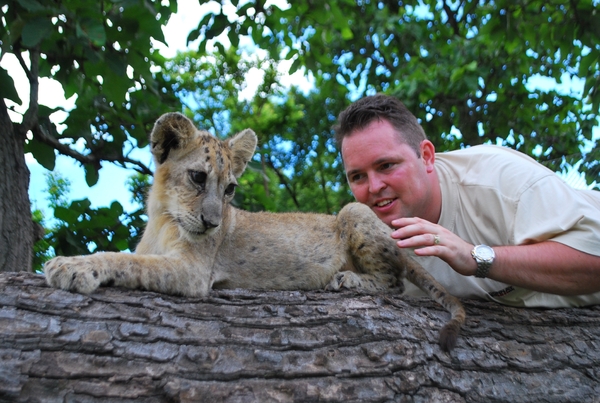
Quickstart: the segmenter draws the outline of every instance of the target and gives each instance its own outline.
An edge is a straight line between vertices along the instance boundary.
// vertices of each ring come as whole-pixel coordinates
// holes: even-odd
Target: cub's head
[[[158,119],[151,134],[151,149],[156,165],[156,171],[149,201],[149,215],[152,220],[152,210],[177,224],[181,234],[192,240],[211,232],[222,224],[224,209],[232,199],[237,185],[237,178],[242,174],[253,155],[257,144],[257,138],[252,130],[247,129],[226,140],[219,140],[207,132],[196,129],[191,120],[179,113],[166,113]]]

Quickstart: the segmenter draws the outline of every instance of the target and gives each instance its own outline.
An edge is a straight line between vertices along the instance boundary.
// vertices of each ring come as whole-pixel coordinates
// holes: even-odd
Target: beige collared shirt
[[[473,244],[486,244],[490,246],[515,245],[549,240],[562,243],[578,250],[595,255],[600,255],[600,191],[573,189],[554,173],[523,154],[507,148],[495,146],[476,146],[467,149],[436,154],[436,169],[439,177],[442,194],[442,210],[439,224]],[[562,307],[600,304],[600,292],[588,295],[567,297],[527,290],[492,280],[459,275],[438,257],[417,257],[418,261],[452,294],[459,297],[482,298],[513,306],[544,307]],[[414,285],[407,283],[406,295],[423,295]]]

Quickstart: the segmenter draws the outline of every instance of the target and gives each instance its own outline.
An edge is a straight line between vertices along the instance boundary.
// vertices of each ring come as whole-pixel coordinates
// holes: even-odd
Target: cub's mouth
[[[210,232],[215,228],[209,228],[196,226],[189,223],[184,222],[180,217],[176,217],[175,221],[180,229],[183,233],[192,237],[193,238],[198,238],[203,236]]]

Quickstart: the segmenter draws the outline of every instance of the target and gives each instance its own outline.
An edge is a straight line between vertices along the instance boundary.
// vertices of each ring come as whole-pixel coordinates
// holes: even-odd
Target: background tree
[[[19,99],[10,76],[0,68],[0,135],[0,163],[5,174],[0,180],[0,270],[29,268],[32,235],[27,194],[28,172],[22,154],[28,152],[51,171],[57,151],[81,162],[89,185],[95,184],[102,161],[110,161],[148,176],[152,169],[131,157],[131,150],[147,145],[147,135],[156,117],[169,110],[182,110],[200,126],[222,137],[251,126],[259,136],[258,152],[243,178],[234,203],[247,210],[307,210],[334,213],[351,199],[330,130],[340,109],[365,93],[384,92],[400,97],[419,118],[439,151],[486,142],[505,145],[524,151],[556,171],[580,161],[589,183],[599,182],[600,154],[592,129],[598,125],[600,42],[598,0],[563,2],[531,0],[485,2],[434,0],[397,2],[341,1],[318,5],[306,0],[294,1],[292,6],[270,5],[260,1],[221,1],[222,9],[206,14],[187,40],[201,39],[199,47],[166,61],[152,48],[150,37],[163,41],[161,29],[176,8],[175,4],[147,0],[90,2],[83,0],[68,2],[13,0],[0,7],[2,52],[16,55],[31,84],[29,108],[20,122],[11,123],[7,112]],[[64,254],[85,253],[95,250],[132,249],[144,219],[140,209],[132,219],[117,203],[98,212],[85,199],[54,210],[57,220],[67,225],[63,236],[46,235],[55,241],[52,248]],[[59,134],[47,118],[54,110],[37,104],[38,77],[52,77],[63,84],[67,97],[77,93],[76,105],[65,122],[67,129]],[[293,61],[291,71],[301,69],[314,85],[309,90],[281,85],[282,61]],[[571,78],[584,82],[582,92],[569,92],[556,84]],[[262,79],[256,93],[248,93],[248,76],[262,70]],[[232,3],[238,15],[230,13]]]
[[[71,183],[57,172],[50,172],[46,176],[48,206],[53,213],[53,217],[46,217],[41,209],[35,209],[32,215],[35,222],[41,225],[44,230],[42,237],[34,245],[34,250],[32,267],[35,272],[42,272],[43,264],[54,256],[59,255],[67,256],[88,254],[101,251],[113,251],[134,250],[141,237],[146,220],[145,211],[145,198],[150,185],[150,176],[139,173],[133,174],[127,181],[127,187],[131,197],[131,202],[138,207],[132,212],[125,211],[120,202],[114,201],[109,207],[92,208],[90,200],[86,199],[70,201],[69,195]]]
[[[366,92],[386,92],[399,97],[420,119],[426,131],[440,150],[489,142],[502,144],[530,154],[555,171],[583,160],[581,167],[590,182],[599,179],[600,153],[591,129],[597,125],[600,106],[600,17],[597,0],[560,1],[544,0],[522,0],[478,1],[474,0],[366,1],[341,1],[318,5],[311,1],[294,1],[292,7],[266,6],[264,1],[252,0],[243,2],[231,1],[237,8],[237,19],[220,11],[206,16],[190,35],[190,40],[202,35],[213,38],[225,33],[235,47],[241,36],[250,36],[257,46],[268,50],[273,57],[293,60],[292,71],[302,67],[313,74],[321,74],[355,90],[354,97]],[[536,78],[559,84],[570,78],[582,79],[585,84],[581,93],[572,93],[553,85],[536,86]]]
[[[259,144],[256,154],[248,172],[241,180],[234,203],[247,210],[296,211],[300,210],[333,213],[352,200],[341,166],[341,160],[334,143],[332,127],[339,111],[346,104],[347,88],[319,78],[314,89],[306,93],[296,87],[286,88],[280,84],[281,75],[277,61],[266,55],[262,57],[241,58],[242,49],[231,48],[227,50],[221,47],[220,51],[208,54],[192,51],[180,54],[165,64],[165,72],[175,91],[185,104],[184,112],[201,127],[223,137],[250,127],[257,133]],[[246,80],[251,69],[261,70],[264,74],[262,82],[252,96],[244,98],[243,94],[247,87]]]
[[[21,100],[7,71],[0,68],[0,167],[2,173],[0,177],[0,270],[31,270],[34,235],[28,195],[29,174],[23,154],[30,151],[40,164],[52,171],[57,152],[75,158],[85,168],[87,182],[90,186],[96,183],[102,162],[109,161],[145,174],[152,173],[147,165],[130,157],[131,150],[147,145],[147,134],[156,118],[156,110],[178,109],[179,103],[162,81],[162,76],[154,73],[151,67],[162,63],[161,57],[152,46],[151,38],[164,42],[161,28],[176,9],[176,2],[147,0],[129,1],[104,0],[92,1],[9,0],[0,7],[0,24],[1,58],[11,52],[18,60],[30,84],[29,99]],[[60,134],[48,118],[54,110],[39,104],[38,99],[40,77],[50,77],[62,84],[66,98],[77,95],[75,106],[64,123],[68,127]],[[20,122],[12,122],[8,113],[14,105],[28,104]]]

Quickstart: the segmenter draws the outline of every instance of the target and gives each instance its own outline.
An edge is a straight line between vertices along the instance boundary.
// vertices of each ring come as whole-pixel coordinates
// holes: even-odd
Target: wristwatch
[[[474,247],[474,248],[471,252],[472,257],[474,258],[477,263],[477,268],[475,276],[479,278],[485,278],[488,276],[491,266],[494,262],[495,256],[494,250],[490,247],[486,245],[481,244]]]

